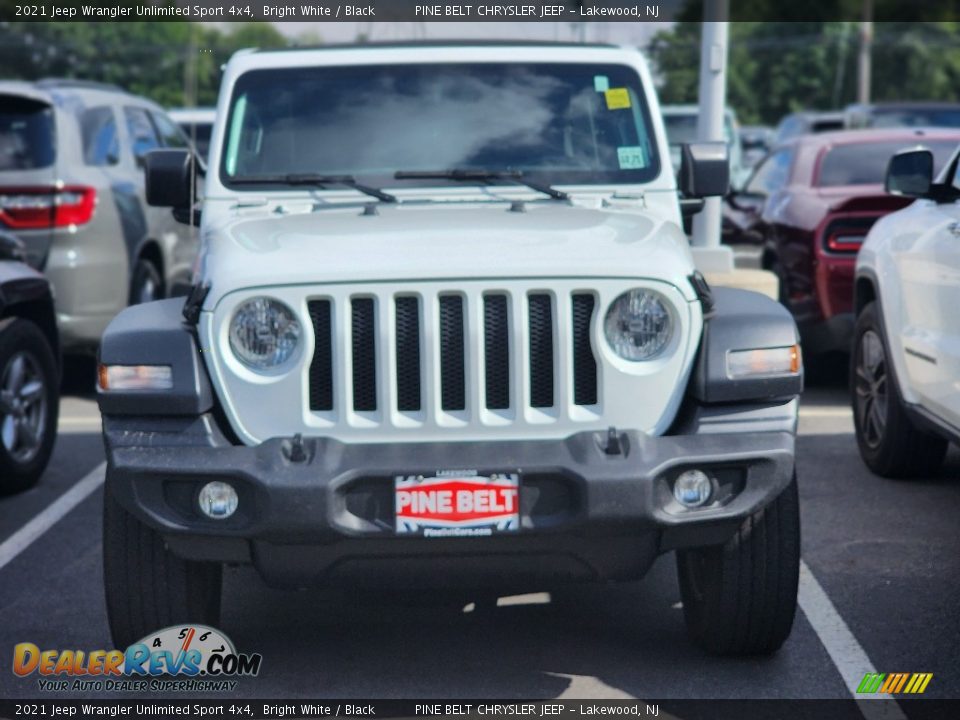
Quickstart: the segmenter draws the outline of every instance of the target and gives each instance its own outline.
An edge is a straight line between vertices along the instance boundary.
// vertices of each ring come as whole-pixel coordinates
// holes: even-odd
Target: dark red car
[[[739,241],[762,244],[762,266],[779,275],[781,300],[793,313],[800,328],[806,354],[815,355],[835,350],[848,351],[852,328],[853,275],[857,252],[872,224],[881,217],[910,203],[912,199],[887,195],[883,185],[889,157],[902,149],[923,146],[933,151],[938,173],[960,142],[960,129],[886,129],[882,130],[854,130],[801,136],[774,148],[754,172],[742,191],[730,197],[725,222],[736,231]]]

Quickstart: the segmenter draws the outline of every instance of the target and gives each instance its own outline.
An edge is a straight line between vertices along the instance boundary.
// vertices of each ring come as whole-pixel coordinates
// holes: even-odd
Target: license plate
[[[491,473],[484,476],[473,471],[438,472],[435,476],[395,476],[395,527],[398,534],[432,537],[471,537],[516,532],[519,528],[519,475],[515,473]]]

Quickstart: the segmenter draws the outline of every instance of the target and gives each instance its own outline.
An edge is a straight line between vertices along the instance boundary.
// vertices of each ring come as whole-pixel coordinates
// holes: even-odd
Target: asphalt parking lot
[[[279,593],[266,587],[247,569],[230,569],[226,575],[222,627],[241,651],[263,654],[261,676],[241,682],[237,694],[249,697],[422,698],[847,698],[866,672],[933,672],[927,697],[960,698],[960,606],[955,599],[960,582],[960,453],[953,449],[939,476],[899,482],[879,479],[864,469],[856,450],[842,373],[826,373],[803,397],[798,455],[803,528],[803,569],[799,611],[791,638],[777,656],[768,659],[728,660],[703,655],[686,640],[672,555],[663,557],[644,581],[627,585],[578,587],[520,597],[468,596],[458,593],[355,595],[342,589]],[[110,648],[101,585],[100,546],[103,460],[96,403],[77,391],[63,400],[59,440],[51,466],[35,489],[0,501],[0,698],[37,697],[37,680],[15,678],[10,669],[13,644],[28,641],[45,648]],[[903,718],[896,704],[877,704],[867,717]]]

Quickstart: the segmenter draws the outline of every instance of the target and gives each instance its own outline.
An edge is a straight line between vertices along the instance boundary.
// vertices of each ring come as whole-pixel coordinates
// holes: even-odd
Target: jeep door
[[[960,340],[960,205],[954,202],[942,203],[919,199],[920,206],[910,232],[893,238],[890,247],[893,263],[900,280],[899,307],[886,309],[887,317],[892,310],[899,313],[905,367],[910,386],[921,399],[923,405],[955,427],[960,427]],[[954,168],[952,181],[956,187],[959,181]]]

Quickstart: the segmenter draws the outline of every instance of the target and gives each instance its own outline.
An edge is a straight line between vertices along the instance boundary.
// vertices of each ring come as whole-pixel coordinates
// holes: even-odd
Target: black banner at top
[[[924,3],[913,0],[802,0],[795,2],[775,0],[0,0],[0,21],[42,22],[51,20],[84,22],[169,21],[239,22],[256,20],[278,22],[396,22],[666,22],[716,19],[713,13],[727,6],[726,17],[733,22],[794,21],[801,22],[858,21],[866,18],[878,22],[957,21],[960,17],[960,0],[940,0]]]
[[[660,720],[664,718],[681,718],[685,720],[861,720],[872,717],[905,718],[909,720],[941,720],[959,717],[960,700],[902,700],[887,699],[853,700],[624,700],[436,700],[343,700],[181,699],[61,700],[46,698],[26,700],[0,700],[0,720],[101,720],[105,718],[187,718],[241,720],[310,720],[340,718],[355,720],[374,718],[458,718],[504,720],[508,718],[578,720],[613,716],[638,720]]]

